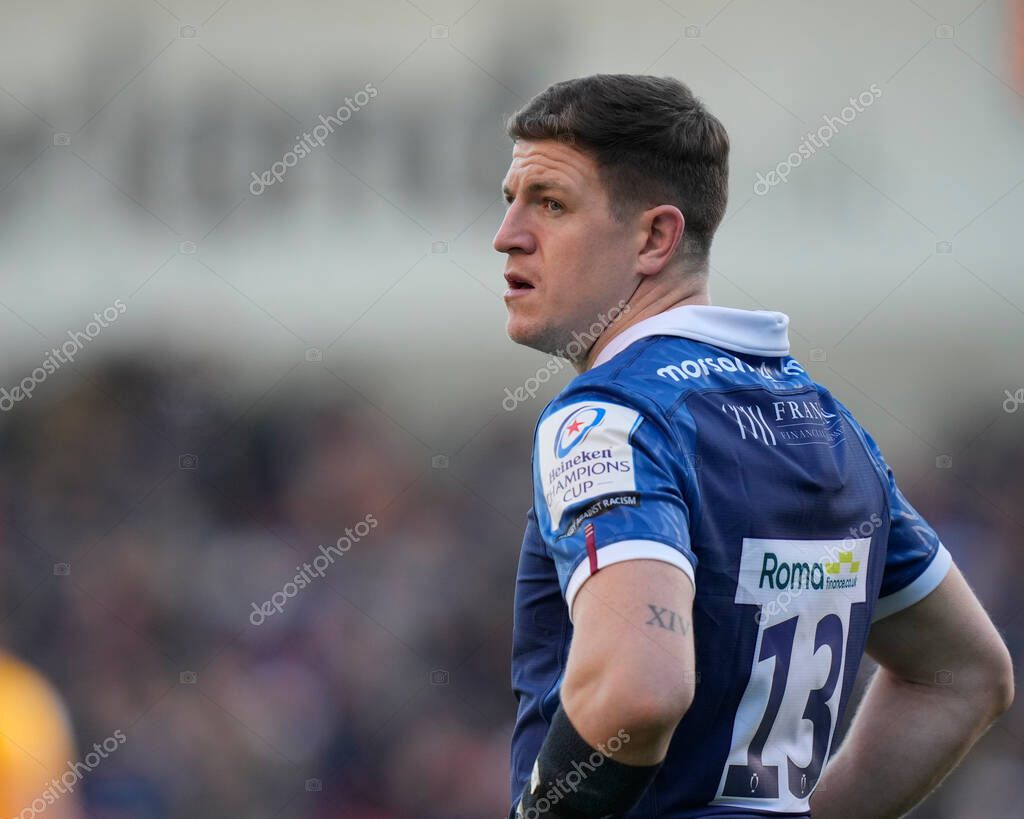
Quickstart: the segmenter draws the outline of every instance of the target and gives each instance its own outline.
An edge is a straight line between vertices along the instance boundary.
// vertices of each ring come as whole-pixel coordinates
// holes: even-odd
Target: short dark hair
[[[727,205],[729,140],[726,130],[681,81],[670,77],[599,74],[555,83],[536,96],[507,120],[506,131],[513,140],[555,139],[588,153],[596,160],[615,218],[622,220],[647,207],[669,203],[679,208],[685,217],[683,251],[704,261],[709,253],[713,234],[721,222]]]

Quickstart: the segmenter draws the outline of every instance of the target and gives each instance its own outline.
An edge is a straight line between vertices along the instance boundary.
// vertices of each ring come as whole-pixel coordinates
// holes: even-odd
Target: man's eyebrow
[[[526,189],[526,194],[534,194],[552,190],[565,191],[566,189],[565,185],[555,180],[538,180],[528,185]],[[507,199],[512,198],[512,194],[507,184],[503,184],[501,191],[502,195]]]

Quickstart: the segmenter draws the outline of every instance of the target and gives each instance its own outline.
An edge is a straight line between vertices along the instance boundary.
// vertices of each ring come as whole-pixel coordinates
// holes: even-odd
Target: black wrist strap
[[[651,766],[625,765],[610,758],[629,741],[628,732],[622,730],[595,749],[580,736],[560,704],[557,709],[537,759],[530,782],[526,785],[515,819],[613,819],[620,816],[636,804],[661,767],[662,763]]]

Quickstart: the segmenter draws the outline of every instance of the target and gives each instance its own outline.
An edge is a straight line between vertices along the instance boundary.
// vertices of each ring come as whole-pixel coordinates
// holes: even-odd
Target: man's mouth
[[[506,272],[504,277],[508,285],[508,292],[517,292],[533,290],[534,286],[524,277],[516,273]]]

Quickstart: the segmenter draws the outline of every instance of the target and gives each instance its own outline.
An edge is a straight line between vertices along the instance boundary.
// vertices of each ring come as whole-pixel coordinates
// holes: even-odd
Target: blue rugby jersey
[[[935,533],[901,494],[877,445],[846,409],[789,355],[788,317],[776,312],[687,305],[640,322],[613,339],[590,370],[578,376],[545,408],[536,427],[533,456],[534,504],[528,515],[516,584],[512,684],[519,704],[511,755],[512,816],[556,708],[572,635],[571,603],[589,576],[607,565],[630,559],[655,559],[678,567],[695,581],[694,624],[698,683],[693,703],[674,734],[664,766],[628,819],[692,819],[696,817],[809,816],[808,800],[822,772],[850,695],[871,623],[921,600],[941,582],[953,561]]]

